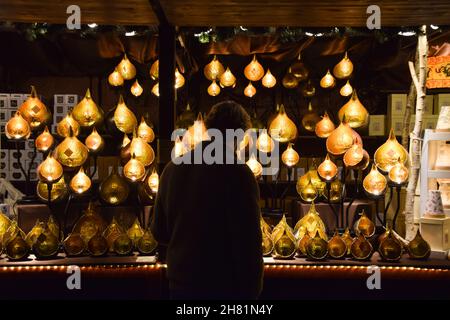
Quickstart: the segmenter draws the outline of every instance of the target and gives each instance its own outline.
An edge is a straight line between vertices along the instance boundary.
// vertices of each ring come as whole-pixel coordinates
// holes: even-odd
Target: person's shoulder
[[[240,174],[241,177],[244,177],[251,180],[255,180],[254,175],[250,168],[249,168],[247,164],[238,164],[234,166],[233,167],[233,168],[236,172]]]

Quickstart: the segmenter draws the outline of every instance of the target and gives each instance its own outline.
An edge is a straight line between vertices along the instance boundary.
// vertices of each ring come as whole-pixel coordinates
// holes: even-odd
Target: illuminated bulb
[[[53,137],[49,131],[47,126],[46,126],[43,132],[36,138],[35,143],[36,149],[41,152],[45,152],[51,148],[54,142],[54,138]]]
[[[250,158],[246,163],[249,167],[253,173],[256,178],[260,176],[261,176],[262,172],[263,169],[261,164],[259,163],[254,154],[252,154]]]
[[[137,97],[141,95],[143,91],[143,89],[138,82],[137,78],[132,86],[131,85],[130,91],[133,95]]]
[[[251,80],[244,90],[244,95],[251,98],[252,97],[256,94],[256,88],[253,86]]]
[[[85,144],[89,151],[90,152],[96,154],[94,153],[100,152],[103,148],[104,144],[104,140],[101,136],[97,131],[95,127],[93,127],[93,129],[91,133],[85,140]]]
[[[341,95],[346,97],[352,94],[353,93],[353,89],[349,82],[349,80],[347,80],[346,84],[340,89],[340,93]]]
[[[117,67],[118,70],[122,76],[125,80],[129,80],[133,79],[136,75],[136,69],[134,65],[128,59],[126,54],[124,54],[124,56],[122,60]]]
[[[329,154],[327,154],[325,160],[319,165],[317,170],[318,174],[323,180],[327,181],[331,181],[337,176],[338,170],[337,166],[331,160],[329,156]]]
[[[267,71],[263,78],[262,79],[262,84],[264,87],[271,88],[275,86],[277,81],[276,80],[276,79],[272,74],[270,71],[270,69],[267,69]]]
[[[155,135],[153,130],[150,126],[149,127],[145,121],[144,117],[141,117],[141,121],[138,127],[137,131],[137,135],[146,142],[149,143],[153,142]]]
[[[80,194],[84,193],[90,189],[91,185],[91,181],[88,175],[86,175],[82,166],[81,166],[77,174],[71,179],[70,183],[70,187],[72,191],[78,194]]]
[[[37,170],[38,176],[40,181],[46,183],[51,183],[58,180],[62,177],[63,173],[63,168],[61,164],[51,155],[53,154],[49,154],[45,160],[38,166]]]
[[[29,123],[23,118],[21,114],[17,111],[13,117],[8,121],[5,127],[5,133],[8,139],[12,139],[16,140],[23,139],[28,139],[31,133],[31,129]]]
[[[409,171],[407,167],[403,164],[401,160],[399,158],[399,160],[389,171],[388,178],[389,176],[390,181],[391,181],[396,184],[399,185],[405,184],[408,180],[409,175]]]
[[[143,164],[138,160],[135,158],[135,154],[133,153],[130,160],[126,163],[123,169],[123,172],[124,176],[132,182],[135,182],[142,179],[144,177],[145,173],[145,168]]]
[[[256,146],[259,151],[267,153],[272,152],[274,148],[274,143],[273,139],[269,136],[266,129],[264,129],[257,139]]]
[[[220,76],[220,83],[221,87],[232,87],[234,88],[236,84],[236,79],[229,68],[227,68],[225,72]]]
[[[69,135],[70,129],[71,129],[74,136],[78,136],[79,132],[80,125],[79,124],[73,117],[71,112],[69,112],[57,125],[57,134],[61,137],[68,137]]]
[[[122,86],[124,82],[124,80],[122,76],[117,69],[117,66],[112,73],[108,76],[108,83],[112,86],[116,87],[118,86]]]
[[[151,175],[149,176],[148,181],[148,185],[153,192],[155,193],[158,191],[159,181],[159,176],[155,169],[153,169],[153,171]]]
[[[183,75],[179,72],[178,68],[176,68],[175,73],[175,89],[178,89],[184,86],[185,82],[185,79]]]
[[[293,143],[289,143],[287,149],[283,152],[282,157],[282,161],[286,166],[291,167],[295,166],[299,161],[299,154],[293,149],[292,144]]]
[[[208,87],[207,91],[210,96],[217,96],[219,94],[221,90],[219,85],[217,85],[216,80],[213,80],[209,86]]]
[[[159,97],[159,83],[156,83],[152,88],[151,92],[157,97]]]
[[[335,79],[330,72],[330,70],[327,70],[327,72],[325,76],[320,80],[320,86],[323,88],[333,88],[335,85],[336,81]]]

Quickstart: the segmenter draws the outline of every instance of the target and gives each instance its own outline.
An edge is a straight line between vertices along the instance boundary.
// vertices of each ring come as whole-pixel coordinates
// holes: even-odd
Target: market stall
[[[448,4],[440,2],[402,6],[401,1],[381,5],[383,29],[367,30],[367,3],[344,2],[336,9],[333,3],[310,4],[288,1],[260,7],[253,0],[239,5],[231,1],[210,2],[197,0],[188,4],[177,1],[134,1],[119,5],[98,1],[81,5],[81,28],[67,30],[67,3],[0,1],[0,38],[10,46],[0,52],[1,170],[0,191],[4,203],[0,215],[0,280],[6,289],[2,298],[168,298],[164,250],[155,240],[149,228],[161,172],[171,158],[185,155],[206,137],[204,119],[212,104],[230,99],[240,102],[251,116],[252,127],[239,143],[238,151],[252,171],[259,184],[265,274],[263,298],[279,298],[448,297],[445,287],[450,283],[449,240],[449,157],[450,103],[448,63],[450,37]],[[68,266],[80,266],[85,291],[67,290]],[[383,296],[368,289],[367,279],[376,265],[383,278]],[[267,175],[266,171],[276,163],[278,170]]]

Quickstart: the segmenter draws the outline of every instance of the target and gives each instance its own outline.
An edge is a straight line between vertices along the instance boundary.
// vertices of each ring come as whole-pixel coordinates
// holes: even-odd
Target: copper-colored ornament
[[[54,143],[54,139],[52,135],[49,131],[47,126],[46,126],[43,132],[36,138],[35,142],[36,150],[41,152],[45,152],[49,150],[52,147]]]
[[[137,121],[136,117],[132,111],[127,107],[123,99],[122,94],[119,98],[119,101],[115,109],[113,117],[114,123],[118,130],[122,132],[127,134],[132,133],[134,129],[137,125]]]
[[[329,154],[327,154],[324,160],[318,167],[317,171],[320,178],[327,182],[332,181],[335,179],[338,173],[338,169],[335,163],[330,159]]]
[[[343,157],[343,161],[345,166],[349,168],[351,168],[359,164],[363,159],[364,155],[364,151],[362,147],[363,146],[356,142],[346,151]]]
[[[299,81],[303,81],[307,79],[309,75],[309,70],[301,60],[301,54],[299,54],[297,60],[290,66],[291,72],[298,80]]]
[[[153,80],[157,80],[159,77],[159,60],[155,60],[151,66],[150,71],[150,76]]]
[[[301,91],[302,95],[307,98],[310,98],[314,96],[316,92],[316,90],[311,80],[310,79],[302,86]]]
[[[255,87],[253,85],[251,81],[250,81],[248,85],[245,87],[244,91],[244,95],[250,98],[252,98],[256,93],[257,92]]]
[[[325,259],[328,253],[328,243],[323,239],[319,236],[319,232],[317,231],[314,237],[309,240],[306,246],[306,249],[307,257],[314,260],[321,260]]]
[[[324,75],[320,81],[320,86],[323,88],[327,89],[335,87],[336,81],[335,79],[330,72],[330,70],[328,69],[326,74]]]
[[[327,150],[330,154],[338,156],[343,154],[350,148],[351,148],[354,142],[362,144],[362,140],[360,136],[352,129],[344,119],[336,129],[332,131],[330,135],[327,137],[326,144]]]
[[[88,175],[86,175],[82,166],[81,166],[77,174],[75,174],[71,180],[69,185],[72,191],[77,194],[82,194],[86,192],[90,189],[92,183],[91,180]]]
[[[375,224],[369,219],[365,213],[364,209],[360,214],[361,216],[357,221],[354,226],[354,230],[357,235],[362,234],[367,238],[369,238],[373,236],[375,232]]]
[[[208,87],[207,91],[210,96],[216,96],[221,93],[219,92],[221,91],[220,87],[216,82],[216,80],[213,80],[211,84]]]
[[[148,143],[152,143],[155,137],[155,134],[152,128],[146,122],[144,118],[145,117],[141,117],[141,121],[138,127],[137,131],[137,135],[146,142]]]
[[[353,88],[350,84],[348,79],[346,83],[343,87],[341,87],[340,91],[340,95],[345,97],[350,96],[353,92]]]
[[[337,64],[335,66],[333,69],[333,73],[336,78],[341,79],[347,79],[352,74],[353,70],[353,64],[349,58],[348,57],[347,52],[345,52],[345,55],[341,61]]]
[[[92,237],[88,242],[88,249],[91,255],[95,257],[102,256],[103,256],[107,253],[108,249],[108,244],[106,240],[101,234],[102,233],[98,233]]]
[[[47,108],[44,104],[39,98],[36,91],[35,87],[31,85],[31,92],[30,96],[26,99],[18,109],[21,115],[28,123],[32,131],[42,129],[44,125],[50,122],[51,118],[51,114]]]
[[[146,167],[152,164],[155,158],[155,154],[152,147],[141,138],[140,138],[134,134],[132,141],[131,139],[130,147],[130,151],[129,149],[130,154],[134,154],[137,160],[139,161]]]
[[[90,153],[95,154],[96,154],[102,151],[104,146],[104,140],[102,137],[97,131],[95,127],[93,127],[93,129],[91,133],[85,140],[85,144],[87,148],[88,148]]]
[[[116,67],[112,73],[108,76],[108,83],[112,86],[116,87],[121,86],[124,84],[124,79]]]
[[[28,139],[31,134],[31,129],[29,124],[22,116],[19,111],[17,111],[14,116],[7,123],[5,127],[5,133],[8,139],[20,140],[23,139]]]
[[[282,81],[283,86],[288,89],[292,89],[297,87],[298,86],[299,80],[292,74],[291,69],[290,67],[288,70],[288,71],[283,78]]]
[[[113,167],[111,174],[100,184],[99,191],[100,196],[103,201],[109,204],[114,205],[119,205],[126,201],[128,197],[130,190],[129,186],[126,180],[119,175],[116,168],[117,167]]]
[[[49,154],[45,160],[37,167],[37,171],[40,182],[41,181],[45,183],[53,183],[57,181],[62,177],[63,173],[63,168],[59,162],[54,158],[52,154]]]
[[[346,243],[341,237],[337,231],[336,230],[333,236],[329,241],[328,244],[328,253],[331,257],[335,259],[339,259],[345,256],[347,252],[347,247]]]
[[[175,73],[175,89],[178,89],[184,86],[185,82],[185,79],[183,75],[179,72],[178,68],[176,68]]]
[[[204,74],[207,79],[212,81],[215,80],[219,79],[221,75],[225,72],[225,70],[223,66],[214,54],[213,60],[204,67]]]
[[[264,69],[261,64],[257,61],[256,56],[257,55],[254,55],[252,61],[246,66],[244,70],[244,74],[247,79],[251,81],[259,81],[264,75]]]
[[[66,252],[67,256],[78,256],[82,254],[85,250],[86,249],[86,245],[81,236],[79,233],[70,233],[63,243],[65,253]]]
[[[294,122],[290,119],[285,111],[284,107],[282,104],[276,117],[272,121],[269,126],[269,131],[272,138],[282,143],[285,142],[291,141],[295,139],[297,135],[297,128]]]
[[[351,128],[358,128],[363,127],[367,125],[369,120],[369,114],[366,108],[362,104],[358,98],[356,91],[357,90],[353,90],[352,96],[348,102],[343,106],[341,108],[338,113],[339,119],[342,121],[345,115],[345,118]]]
[[[72,113],[73,112],[68,112],[66,116],[57,124],[57,134],[61,137],[65,137],[69,136],[69,132],[71,128],[73,133],[73,134],[78,137],[80,127],[79,123],[73,118]]]
[[[378,251],[382,259],[386,261],[398,261],[401,259],[403,252],[403,248],[401,243],[394,235],[392,229],[388,228],[386,232],[386,235],[380,243]]]
[[[131,63],[126,54],[124,54],[124,56],[120,63],[118,64],[117,68],[120,73],[125,80],[129,80],[133,79],[136,75],[136,70],[135,66]]]
[[[286,166],[291,167],[295,166],[299,161],[299,154],[292,148],[293,144],[291,143],[289,143],[287,148],[282,154],[282,158],[281,156],[282,161]]]
[[[232,87],[234,88],[236,84],[236,79],[229,68],[229,66],[224,73],[220,76],[220,83],[221,87]]]
[[[145,168],[141,161],[137,160],[134,153],[131,154],[131,159],[127,162],[123,169],[123,173],[126,178],[132,182],[140,181],[144,178],[145,174]]]
[[[155,169],[154,168],[150,176],[148,177],[147,182],[148,185],[152,191],[152,192],[156,193],[158,191],[159,181],[159,176]]]
[[[351,248],[351,254],[355,260],[369,260],[373,253],[373,248],[370,242],[366,239],[362,233],[360,233],[354,240],[352,243]]]
[[[132,86],[130,87],[130,91],[133,95],[137,97],[141,95],[143,93],[143,89],[139,83],[137,79],[136,79]]]
[[[316,123],[315,128],[315,132],[318,137],[323,138],[327,138],[335,128],[334,124],[329,117],[328,113],[325,111],[324,115],[320,121]]]
[[[157,97],[159,97],[159,83],[156,83],[152,88],[151,92],[153,92],[151,93]]]
[[[399,160],[389,171],[388,175],[390,182],[394,183],[396,185],[405,185],[408,180],[409,175],[409,171],[407,167],[402,163],[400,159]]]
[[[103,121],[103,113],[102,109],[98,107],[91,97],[90,89],[87,89],[85,96],[75,107],[72,111],[72,115],[74,119],[78,122],[80,126],[85,127],[99,126]]]
[[[249,167],[253,173],[256,178],[260,177],[263,169],[261,164],[259,163],[254,154],[252,154],[250,158],[246,163]]]
[[[274,147],[274,143],[273,139],[269,136],[266,129],[263,129],[260,134],[256,142],[256,148],[260,151],[265,153],[269,153],[273,151]]]
[[[297,251],[297,255],[301,257],[301,256],[305,256],[307,255],[306,250],[306,246],[309,241],[312,238],[308,235],[310,234],[306,232],[301,238],[298,242]]]
[[[69,134],[56,148],[56,158],[64,167],[69,168],[75,168],[81,166],[87,160],[89,151],[87,147],[82,143],[74,136],[72,131],[69,129]]]
[[[313,110],[311,102],[309,102],[308,106],[308,110],[306,114],[303,116],[302,120],[302,124],[304,128],[308,131],[313,132],[315,131],[316,124],[321,120],[319,116],[315,110]]]
[[[415,238],[408,243],[407,250],[409,255],[411,259],[428,259],[431,253],[431,249],[430,246],[427,241],[424,240],[420,233],[419,229],[418,228]]]
[[[344,241],[346,243],[347,249],[346,255],[349,256],[351,255],[351,246],[353,242],[354,239],[351,237],[349,228],[347,227],[344,232],[342,236],[341,237]]]
[[[270,69],[267,69],[267,71],[263,78],[262,79],[262,85],[267,88],[272,88],[276,85],[277,81],[276,79],[270,71]]]
[[[374,163],[371,170],[368,175],[364,178],[363,183],[363,187],[366,192],[370,195],[374,197],[378,197],[383,195],[386,191],[387,181],[384,175],[381,174],[377,169]]]
[[[382,145],[377,149],[374,155],[374,161],[377,167],[383,172],[388,173],[392,167],[400,161],[404,164],[406,164],[408,160],[408,153],[404,147],[397,141],[396,137],[392,128],[391,129],[390,134],[388,140]]]

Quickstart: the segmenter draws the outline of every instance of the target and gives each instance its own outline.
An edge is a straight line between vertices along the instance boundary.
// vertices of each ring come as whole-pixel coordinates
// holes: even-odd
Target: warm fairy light
[[[137,97],[141,95],[143,93],[143,89],[139,83],[137,79],[136,79],[132,86],[131,85],[130,91],[133,95]]]
[[[91,185],[91,179],[86,175],[82,166],[81,166],[77,174],[71,179],[70,183],[70,187],[72,191],[78,194],[80,194],[84,193],[90,189]]]

